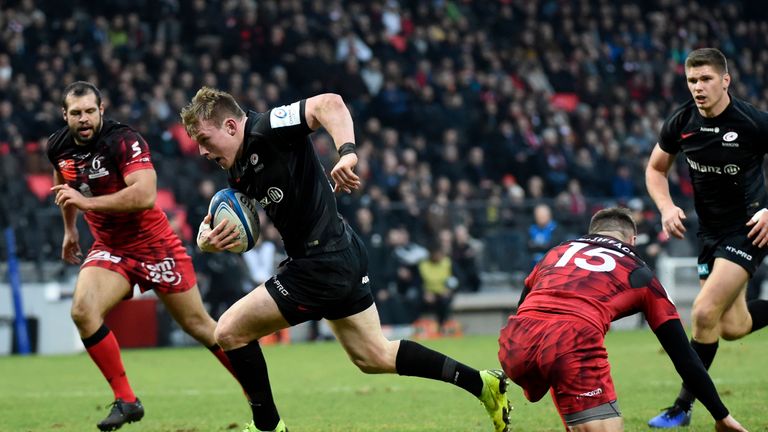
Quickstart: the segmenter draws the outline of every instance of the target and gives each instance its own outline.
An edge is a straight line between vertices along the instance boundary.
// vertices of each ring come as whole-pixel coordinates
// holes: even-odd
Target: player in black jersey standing
[[[509,403],[505,395],[507,380],[500,371],[478,371],[412,341],[388,341],[383,334],[369,285],[367,252],[358,236],[338,214],[334,192],[350,192],[361,185],[354,171],[357,161],[352,118],[341,97],[334,94],[323,94],[260,113],[243,111],[230,94],[204,86],[180,113],[188,134],[199,144],[200,154],[228,171],[229,185],[258,200],[282,236],[289,259],[274,276],[241,299],[222,315],[216,329],[216,339],[224,349],[250,400],[254,420],[243,431],[287,431],[273,400],[264,356],[258,342],[259,337],[310,320],[327,319],[336,336],[354,364],[365,373],[395,373],[446,381],[465,389],[480,399],[491,417],[497,432],[508,431]],[[211,229],[209,214],[200,226],[197,245],[205,252],[219,252],[233,246],[233,229],[224,222]],[[336,185],[331,187],[308,134],[323,126],[336,143],[340,158],[330,174]]]
[[[649,193],[660,211],[664,230],[671,236],[683,239],[685,214],[673,201],[670,195],[667,176],[678,153],[682,151],[688,165],[694,189],[694,202],[700,225],[698,236],[700,246],[698,265],[701,289],[693,304],[691,344],[707,368],[711,365],[717,351],[719,338],[735,340],[768,325],[768,300],[746,301],[746,284],[768,252],[768,200],[762,170],[763,157],[768,149],[768,114],[728,94],[730,79],[725,56],[715,48],[702,48],[691,52],[685,61],[685,73],[692,99],[679,108],[665,121],[646,170],[646,182]],[[649,426],[663,428],[689,425],[694,398],[684,384],[674,405],[649,421]]]

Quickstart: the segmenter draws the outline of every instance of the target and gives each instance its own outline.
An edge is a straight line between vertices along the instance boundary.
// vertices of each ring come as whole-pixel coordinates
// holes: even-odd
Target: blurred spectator
[[[418,269],[418,264],[429,256],[426,248],[410,240],[410,235],[404,227],[392,227],[387,234],[387,244],[389,252],[387,257],[386,272],[386,284],[384,289],[377,290],[376,295],[377,302],[387,303],[386,310],[391,316],[382,316],[382,324],[396,324],[411,323],[418,318],[420,308],[422,283]]]
[[[661,239],[666,238],[666,234],[662,231],[659,219],[655,212],[646,210],[643,200],[639,198],[633,198],[627,203],[627,207],[632,211],[632,215],[637,226],[637,230],[635,248],[642,260],[646,262],[651,269],[655,269],[656,265],[656,261],[663,248],[663,243]]]
[[[547,251],[558,244],[563,238],[557,223],[552,217],[552,212],[550,206],[542,203],[535,206],[533,212],[533,217],[534,221],[528,229],[528,251],[531,257],[530,269],[532,269],[544,255]]]
[[[457,279],[459,291],[476,292],[480,290],[481,281],[478,263],[478,257],[481,246],[479,241],[470,237],[469,231],[465,225],[457,225],[454,229],[454,239],[451,256],[453,264],[453,273]]]
[[[243,256],[239,254],[225,252],[214,254],[199,254],[195,262],[195,267],[199,277],[205,281],[205,287],[203,299],[211,316],[216,319],[233,304],[242,297],[243,293],[241,287],[249,279]]]
[[[728,2],[727,7],[711,8],[709,2],[693,0],[682,7],[666,0],[634,3],[530,1],[522,2],[429,2],[340,0],[327,7],[321,2],[242,1],[218,2],[165,0],[153,3],[104,0],[91,8],[78,3],[11,1],[0,3],[0,184],[8,185],[8,201],[24,204],[23,214],[32,214],[40,204],[22,197],[31,192],[20,180],[36,163],[26,144],[39,143],[60,124],[60,84],[84,78],[103,87],[105,100],[116,119],[129,120],[149,139],[158,174],[158,184],[173,191],[194,227],[208,202],[193,191],[202,174],[218,168],[196,160],[197,147],[178,124],[178,110],[199,86],[212,83],[239,96],[249,110],[294,100],[300,93],[341,92],[363,130],[357,132],[358,146],[371,142],[362,197],[373,196],[371,207],[385,229],[405,223],[417,241],[427,242],[424,224],[429,205],[440,192],[437,179],[449,178],[447,219],[466,225],[475,238],[511,246],[525,233],[529,208],[543,200],[562,209],[567,197],[576,213],[619,199],[624,203],[645,193],[642,175],[647,154],[668,111],[688,96],[678,79],[686,53],[697,46],[718,46],[739,60],[728,66],[740,81],[730,91],[765,110],[768,106],[764,93],[768,63],[762,36],[767,14],[750,2]],[[671,191],[676,200],[691,207],[688,171],[682,163],[670,172]],[[695,12],[699,22],[734,22],[713,32],[706,26],[694,25],[684,18]],[[339,206],[345,217],[352,221],[359,204]],[[483,260],[483,271],[506,267],[493,260]],[[25,223],[32,230],[46,219],[30,217]],[[571,188],[578,179],[584,200]],[[56,259],[55,252],[37,252],[47,259]],[[504,179],[514,177],[517,188]]]
[[[433,312],[437,316],[438,328],[442,331],[446,322],[450,315],[453,297],[458,284],[457,280],[453,274],[453,268],[451,259],[445,252],[439,243],[435,243],[430,247],[428,258],[421,261],[418,265],[418,271],[423,284],[423,305],[422,312]]]

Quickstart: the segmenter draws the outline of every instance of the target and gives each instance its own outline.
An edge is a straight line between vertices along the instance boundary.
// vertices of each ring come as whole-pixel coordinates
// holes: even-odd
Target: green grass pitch
[[[293,432],[369,431],[420,432],[490,431],[490,423],[481,405],[467,393],[450,385],[414,378],[388,375],[367,376],[356,370],[338,344],[331,342],[264,347],[275,396],[281,414]],[[239,387],[208,351],[202,348],[125,350],[123,356],[129,377],[146,410],[146,416],[141,422],[124,426],[121,431],[193,432],[239,430],[249,418],[249,410]],[[96,431],[95,423],[105,416],[112,393],[86,354],[68,356],[32,357],[0,357],[0,431]],[[607,345],[627,431],[648,431],[645,421],[671,402],[678,391],[679,380],[671,364],[650,331],[609,332]],[[723,398],[735,417],[751,431],[768,431],[768,334],[768,330],[735,342],[723,342],[711,372]],[[537,404],[528,403],[515,385],[511,389],[513,431],[562,431],[563,427],[548,396]],[[426,341],[425,344],[478,368],[497,368],[495,336]],[[698,403],[689,432],[714,430],[711,416]]]

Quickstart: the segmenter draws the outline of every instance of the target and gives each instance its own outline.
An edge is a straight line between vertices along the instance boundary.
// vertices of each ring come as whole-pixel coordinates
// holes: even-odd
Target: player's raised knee
[[[720,321],[722,311],[718,308],[703,304],[694,304],[692,312],[693,327],[700,329],[712,329],[716,327]]]
[[[235,348],[235,347],[239,346],[239,339],[235,331],[236,327],[232,321],[223,316],[222,316],[218,322],[214,331],[214,337],[217,344],[226,350]]]
[[[88,327],[92,321],[96,319],[97,314],[92,309],[78,302],[73,304],[70,313],[73,321],[78,328]]]

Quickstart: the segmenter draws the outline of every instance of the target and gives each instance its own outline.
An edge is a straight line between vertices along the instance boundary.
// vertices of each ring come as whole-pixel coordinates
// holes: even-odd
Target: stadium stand
[[[638,198],[650,209],[643,180],[644,165],[664,116],[688,94],[681,76],[685,53],[699,46],[718,46],[728,56],[735,83],[731,91],[764,110],[768,109],[768,62],[766,9],[753,2],[698,0],[688,2],[589,0],[566,2],[546,0],[458,1],[384,1],[170,0],[152,1],[8,0],[0,4],[0,184],[7,221],[16,229],[20,259],[37,266],[37,275],[66,272],[58,260],[62,230],[60,218],[46,189],[51,169],[45,155],[47,136],[63,125],[59,108],[63,86],[77,79],[90,80],[103,89],[109,116],[137,127],[151,145],[165,207],[179,210],[191,227],[207,204],[196,192],[203,176],[213,176],[217,169],[196,156],[198,151],[179,123],[178,112],[200,86],[210,84],[231,92],[250,109],[261,110],[321,92],[337,92],[346,99],[355,119],[363,190],[339,198],[340,212],[352,222],[359,207],[369,208],[373,216],[373,232],[387,255],[393,246],[386,241],[393,229],[407,229],[413,241],[424,246],[440,238],[450,249],[457,225],[468,229],[483,291],[494,292],[518,284],[531,263],[525,244],[533,206],[545,201],[565,233],[580,232],[593,210]],[[691,185],[682,164],[672,175],[672,195],[686,208],[690,208]],[[327,136],[318,131],[316,143],[324,164],[330,168],[336,158]],[[385,269],[379,269],[385,288],[395,283]],[[657,214],[649,209],[645,215],[658,230]],[[471,302],[456,301],[455,308],[472,308]],[[221,173],[216,186],[225,184]]]

